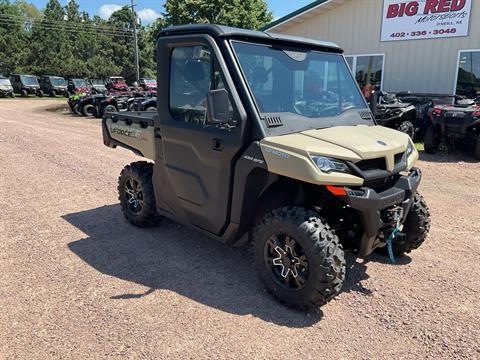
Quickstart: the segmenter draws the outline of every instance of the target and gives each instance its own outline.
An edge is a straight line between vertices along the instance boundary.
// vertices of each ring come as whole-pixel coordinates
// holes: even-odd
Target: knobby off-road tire
[[[50,97],[55,97],[57,94],[55,90],[51,90],[49,94]]]
[[[150,227],[156,225],[162,218],[157,212],[154,192],[152,182],[153,164],[142,161],[132,163],[124,168],[121,173],[119,179],[118,188],[119,198],[123,214],[130,223],[139,227]]]
[[[28,97],[28,92],[25,90],[21,90],[21,96],[24,97]]]
[[[38,98],[39,97],[43,97],[44,93],[43,90],[39,90],[37,93]]]
[[[397,125],[397,130],[402,132],[405,133],[410,136],[411,139],[413,139],[415,131],[414,125],[409,121],[404,121]]]
[[[439,138],[437,131],[433,125],[430,125],[427,129],[425,134],[424,141],[424,148],[426,153],[433,154],[437,152],[438,151],[438,147],[440,143]]]
[[[410,252],[420,247],[426,240],[430,227],[430,213],[427,205],[423,197],[417,192],[414,197],[414,201],[406,218],[402,232],[406,234],[405,243],[401,245],[399,244],[393,244],[393,249],[394,256],[398,257]]]
[[[343,249],[337,236],[331,231],[329,227],[317,214],[302,207],[291,206],[277,209],[267,214],[252,232],[255,264],[259,275],[267,290],[285,305],[305,309],[314,308],[325,304],[340,292],[345,278],[346,266]],[[293,277],[294,273],[287,272],[287,280],[282,274],[284,268],[274,264],[270,255],[272,248],[278,245],[275,256],[283,252],[282,248],[290,252],[289,247],[285,244],[291,244],[297,268],[297,277]],[[296,282],[300,280],[298,276],[302,276],[303,285],[299,286]]]
[[[87,117],[96,115],[95,114],[95,106],[94,108],[93,104],[85,104],[81,110],[82,114]]]

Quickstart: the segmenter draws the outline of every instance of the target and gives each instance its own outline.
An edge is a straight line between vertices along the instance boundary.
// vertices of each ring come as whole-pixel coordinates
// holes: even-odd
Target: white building
[[[480,0],[318,0],[271,23],[265,29],[269,31],[331,41],[340,45],[345,51],[345,56],[361,87],[372,85],[380,86],[383,90],[392,92],[409,91],[419,93],[450,94],[470,94],[480,90]]]

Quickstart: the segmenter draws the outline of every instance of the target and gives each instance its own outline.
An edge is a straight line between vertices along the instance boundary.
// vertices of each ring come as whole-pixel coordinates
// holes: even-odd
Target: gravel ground
[[[345,290],[333,301],[317,312],[307,313],[287,309],[270,298],[257,279],[248,252],[238,248],[229,248],[169,221],[154,229],[138,229],[128,224],[121,215],[116,192],[117,178],[123,166],[139,158],[123,149],[109,149],[102,144],[100,120],[83,118],[52,110],[52,106],[64,104],[65,100],[0,100],[0,256],[0,359],[91,358],[232,358],[279,358],[292,359],[345,358],[480,358],[480,220],[480,164],[466,154],[459,156],[423,156],[419,166],[425,171],[421,190],[430,206],[432,215],[432,231],[424,246],[393,266],[376,254],[363,263],[350,259]]]

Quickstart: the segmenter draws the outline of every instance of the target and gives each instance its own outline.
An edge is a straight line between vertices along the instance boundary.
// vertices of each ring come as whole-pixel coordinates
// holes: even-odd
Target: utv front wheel
[[[292,306],[304,309],[321,306],[325,304],[340,292],[345,276],[346,267],[343,250],[338,238],[329,228],[327,224],[313,212],[301,207],[284,207],[275,210],[265,216],[259,225],[253,230],[254,254],[256,267],[260,277],[269,292],[287,306]]]
[[[28,97],[28,92],[25,90],[21,90],[21,96],[24,97]]]
[[[55,97],[57,95],[55,90],[51,90],[49,94],[50,97]]]
[[[404,226],[402,231],[406,234],[405,241],[403,244],[395,244],[394,242],[392,248],[394,256],[398,257],[410,252],[420,247],[426,240],[430,227],[430,213],[427,205],[423,197],[418,193],[416,193],[412,205],[405,221]]]
[[[136,162],[126,166],[122,171],[119,180],[118,188],[120,204],[124,215],[128,221],[134,225],[141,227],[148,227],[156,225],[161,218],[156,211],[156,202],[152,182],[153,164],[141,161],[143,162]]]
[[[414,125],[409,121],[404,121],[399,124],[398,123],[397,130],[399,131],[407,134],[412,139],[413,139],[415,131]]]

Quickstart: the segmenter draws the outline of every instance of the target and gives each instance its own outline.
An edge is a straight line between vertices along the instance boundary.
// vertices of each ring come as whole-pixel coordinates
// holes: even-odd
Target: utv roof
[[[250,41],[264,41],[277,43],[301,45],[320,48],[325,51],[339,53],[343,53],[343,49],[336,44],[331,42],[327,42],[301,37],[286,35],[277,33],[243,29],[211,24],[192,24],[188,25],[173,26],[164,29],[160,32],[159,37],[167,36],[182,35],[207,34],[215,38],[226,38]]]

